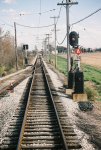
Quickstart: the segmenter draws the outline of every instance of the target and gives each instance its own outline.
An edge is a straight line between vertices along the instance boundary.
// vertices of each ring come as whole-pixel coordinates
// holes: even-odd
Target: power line
[[[30,26],[24,25],[17,23],[16,24],[23,27],[32,28],[44,28],[53,26],[54,24],[49,25],[45,26],[34,27]]]
[[[100,11],[101,11],[101,8],[98,9],[89,15],[78,21],[70,25],[72,26],[82,21],[83,21],[88,18]]]
[[[57,24],[61,13],[62,7],[61,5],[58,16],[56,23],[57,26]]]
[[[57,40],[57,37],[56,40],[59,45],[63,44],[63,43],[65,40],[67,36],[67,32],[64,38],[60,44]]]
[[[56,9],[52,9],[52,10],[42,12],[41,14],[53,11],[57,10]]]
[[[57,26],[58,20],[59,20],[62,8],[63,4],[62,6],[61,4],[58,16],[56,23]],[[67,34],[66,34],[62,42],[60,44],[58,41],[56,36],[56,42],[60,45],[65,41],[66,37]],[[61,2],[63,3],[64,0]]]
[[[13,27],[15,27],[13,25],[9,24],[2,20],[1,21],[8,26]]]
[[[61,13],[62,7],[62,6],[61,4],[58,16],[56,23],[57,26],[57,24]],[[64,0],[61,2],[63,3]]]
[[[40,13],[41,12],[31,13],[27,14],[21,13],[19,14],[20,16],[25,15],[29,15],[36,14],[40,15],[41,13],[41,15],[45,13],[48,13],[52,11],[53,11],[57,10],[55,8],[53,9],[44,11]]]

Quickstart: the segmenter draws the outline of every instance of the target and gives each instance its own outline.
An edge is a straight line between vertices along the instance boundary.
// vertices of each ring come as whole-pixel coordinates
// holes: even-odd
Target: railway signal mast
[[[62,5],[66,6],[66,19],[67,33],[67,82],[68,80],[68,73],[70,70],[70,51],[69,38],[70,25],[69,24],[69,6],[72,5],[78,4],[78,2],[74,2],[71,0],[66,0],[66,3],[62,3],[64,2],[56,4],[58,5]]]

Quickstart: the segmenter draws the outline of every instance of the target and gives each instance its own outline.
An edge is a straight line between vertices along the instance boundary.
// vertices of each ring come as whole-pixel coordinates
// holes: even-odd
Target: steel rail
[[[48,81],[45,70],[44,65],[40,65],[42,66],[42,70],[45,81],[46,87],[47,87],[49,96],[52,101],[52,105],[54,109],[55,115],[58,122],[59,131],[63,146],[63,150],[68,150],[68,149],[64,135],[62,129],[59,119],[57,111],[55,105],[52,95],[51,89],[50,89]],[[34,70],[32,82],[30,90],[29,95],[28,101],[25,113],[23,122],[21,131],[18,143],[17,150],[21,150],[22,148],[21,149],[21,144],[23,139],[23,135],[25,127],[25,125],[27,118],[28,109],[30,102],[31,95],[30,95],[33,84],[34,83],[35,73],[36,67]]]
[[[32,71],[30,70],[32,70],[31,67],[27,67],[27,68],[12,74],[4,77],[2,78],[0,78],[0,97],[3,97],[3,94],[7,93],[9,91],[10,85],[10,81],[9,83],[10,79],[13,86],[14,87],[15,87],[22,81],[29,76],[30,76]],[[33,69],[36,63],[37,55],[34,60],[34,61],[33,65],[30,66],[33,66]],[[30,73],[28,76],[27,72],[31,72]],[[26,74],[27,74],[27,76],[23,75]],[[12,81],[13,78],[14,81]],[[19,75],[19,79],[18,77]],[[14,79],[15,78],[17,79]]]
[[[34,65],[33,72],[33,74],[32,81],[29,93],[27,106],[26,107],[25,113],[22,125],[20,134],[17,147],[17,150],[20,150],[21,148],[21,144],[24,131],[24,126],[26,121],[28,109],[30,101],[30,99],[31,95],[30,95],[32,87],[34,80],[35,75],[34,77],[36,68],[37,59]]]
[[[45,67],[43,63],[43,68],[42,66],[44,74],[46,82],[49,92],[51,98],[54,108],[58,122],[61,135],[62,139],[62,140],[64,144],[63,147],[64,145],[64,150],[68,150],[68,149],[66,141],[62,128],[59,118],[58,114],[55,103],[54,102],[52,94],[49,83],[47,77],[47,76],[45,72]]]

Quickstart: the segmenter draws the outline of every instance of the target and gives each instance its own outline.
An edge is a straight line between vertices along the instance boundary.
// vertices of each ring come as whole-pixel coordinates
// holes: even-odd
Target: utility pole
[[[15,38],[15,45],[14,43],[15,47],[15,51],[16,63],[16,70],[18,70],[18,59],[17,46],[17,37],[16,26],[16,22],[14,22],[14,26]]]
[[[51,62],[51,54],[49,46],[49,42],[50,36],[52,34],[46,34],[46,39],[48,39],[48,46],[49,58],[49,62]]]
[[[56,4],[59,5],[65,5],[66,7],[66,19],[67,33],[67,75],[68,77],[68,73],[70,70],[70,51],[69,38],[70,25],[69,24],[69,5],[74,5],[79,3],[77,2],[72,2],[72,0],[66,0],[66,3],[62,3],[64,2]]]
[[[54,19],[54,36],[55,44],[54,42],[55,52],[55,69],[57,66],[57,58],[56,45],[56,30],[57,32],[56,27],[56,19],[59,18],[55,16],[53,17],[49,17]]]
[[[6,36],[1,34],[5,31],[2,31],[1,27],[0,29],[0,44],[1,56],[1,62],[4,66],[4,52],[2,43],[2,39]]]
[[[0,60],[1,58],[1,63],[3,63],[3,52],[2,41],[2,37],[3,39],[2,35],[2,31],[0,27],[0,49],[1,53],[0,56],[1,54]]]
[[[47,59],[47,55],[46,48],[46,37],[44,41],[43,40],[44,44],[44,47],[45,59]]]

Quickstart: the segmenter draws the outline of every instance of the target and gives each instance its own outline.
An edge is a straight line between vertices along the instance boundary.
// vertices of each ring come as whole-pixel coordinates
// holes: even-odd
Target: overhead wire
[[[92,13],[82,19],[80,19],[80,20],[76,22],[71,24],[70,27],[71,27],[76,24],[81,23],[79,22],[83,21],[88,18],[100,11],[101,11],[101,8],[98,9]],[[62,42],[60,44],[57,40],[57,42],[60,46],[65,40],[67,35],[67,32]]]
[[[62,8],[62,4],[60,7],[59,13],[57,18],[56,25],[57,25],[61,12]]]
[[[101,8],[98,9],[92,13],[82,19],[80,19],[80,20],[75,22],[70,25],[71,28],[72,26],[77,24],[85,20],[98,12],[101,11]],[[54,24],[49,25],[45,26],[39,26],[35,27],[24,25],[17,23],[16,24],[23,27],[32,28],[45,28],[53,26]],[[62,7],[61,5],[58,16],[56,23],[57,26],[57,24],[61,13]],[[64,38],[60,44],[57,40],[57,37],[56,40],[59,45],[60,45],[65,41],[67,34],[67,32]],[[40,1],[40,12],[38,14],[42,15],[40,14],[45,13],[49,11],[43,12],[41,12],[41,0]],[[13,26],[1,20],[3,22],[7,25],[11,27],[13,27]],[[61,1],[63,2],[65,0]],[[51,11],[52,11],[52,10],[48,10]],[[52,9],[54,10],[56,9]]]
[[[59,45],[63,44],[63,43],[65,40],[67,36],[67,32],[64,38],[60,44],[57,40],[57,37],[56,40]]]
[[[82,19],[81,19],[78,21],[71,24],[70,26],[72,26],[81,22],[95,14],[100,11],[101,11],[101,8],[98,9],[92,13]]]
[[[16,24],[23,27],[32,28],[44,28],[53,26],[55,24],[51,24],[46,26],[37,26],[35,27],[24,25],[17,23]]]
[[[61,5],[60,8],[58,16],[56,23],[56,26],[60,17],[61,12],[63,5]],[[61,2],[63,3],[64,0]]]
[[[57,18],[56,25],[57,25],[61,12],[62,6],[61,4],[59,11]],[[54,30],[53,28],[51,31]],[[61,1],[63,2],[65,0]]]
[[[12,27],[15,27],[13,25],[9,24],[4,21],[0,19],[5,25]]]
[[[59,15],[57,16],[59,16],[57,19],[56,26],[58,22],[58,20],[60,16],[62,8],[63,5],[62,4],[59,11]],[[60,44],[57,40],[57,37],[56,40],[59,45],[63,44],[64,40],[65,41],[67,34],[67,32],[64,38]],[[71,4],[71,6],[69,8],[73,6]],[[63,3],[64,0],[61,2]]]
[[[63,5],[61,5],[60,8],[57,20],[56,24],[56,26],[60,17],[61,12]],[[64,40],[65,41],[67,34],[67,32],[64,38],[61,43],[58,42],[57,37],[56,35],[56,41],[59,45],[63,44]],[[63,3],[64,0],[61,2]]]
[[[40,13],[42,14],[53,11],[57,10],[55,9],[51,9],[53,10],[48,10]]]
[[[26,12],[26,14],[22,13],[18,14],[21,15],[19,16],[26,15],[38,14],[39,16],[40,12],[35,12],[37,13],[31,13],[27,14]],[[50,11],[55,11],[57,9],[53,8],[55,9],[48,10],[41,12],[41,15],[45,13],[52,12]]]

